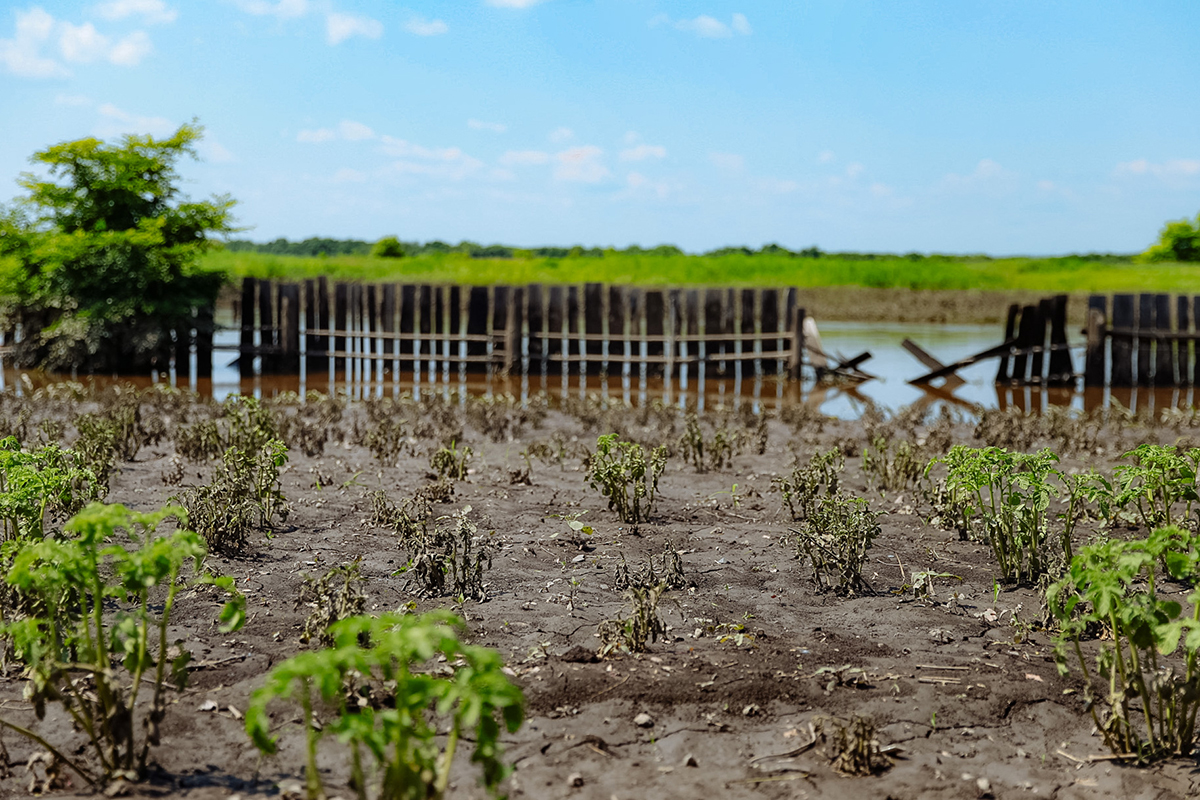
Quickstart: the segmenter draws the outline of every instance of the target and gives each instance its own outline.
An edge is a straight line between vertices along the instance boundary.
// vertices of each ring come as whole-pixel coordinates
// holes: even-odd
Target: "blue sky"
[[[324,236],[572,245],[677,244],[689,250],[768,243],[839,250],[1056,254],[1075,251],[1137,251],[1151,243],[1163,222],[1200,212],[1200,62],[1195,52],[1200,2],[1122,2],[762,0],[464,0],[400,4],[391,0],[100,0],[96,3],[4,0],[0,4],[0,180],[14,180],[33,152],[55,141],[135,132],[165,134],[196,116],[206,128],[203,163],[183,165],[191,196],[232,193],[248,238]],[[10,181],[0,199],[19,193]]]

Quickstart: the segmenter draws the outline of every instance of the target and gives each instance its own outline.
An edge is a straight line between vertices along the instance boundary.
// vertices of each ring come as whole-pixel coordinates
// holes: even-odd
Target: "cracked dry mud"
[[[868,488],[859,456],[848,457],[842,486],[885,513],[864,574],[874,592],[851,598],[816,592],[807,565],[799,561],[772,477],[786,472],[793,461],[841,440],[863,441],[862,423],[831,421],[797,431],[772,418],[766,453],[734,455],[732,468],[700,474],[676,456],[667,465],[651,520],[635,532],[619,522],[587,482],[577,453],[559,462],[532,460],[531,485],[509,483],[526,445],[557,433],[577,450],[594,442],[597,431],[556,410],[513,440],[496,443],[468,424],[463,440],[475,450],[469,479],[456,483],[453,501],[433,508],[439,516],[470,504],[482,531],[494,530],[498,545],[485,602],[419,599],[416,608],[452,607],[467,616],[471,641],[500,650],[527,696],[528,720],[518,734],[505,736],[506,758],[517,766],[506,788],[514,798],[977,798],[1170,798],[1196,794],[1195,761],[1178,759],[1144,769],[1089,757],[1105,754],[1073,680],[1058,677],[1047,633],[1014,627],[1011,618],[1035,620],[1041,601],[1031,588],[994,591],[989,548],[930,525],[914,492],[884,497]],[[215,569],[235,576],[248,601],[249,623],[230,638],[215,631],[215,604],[201,596],[180,600],[171,634],[190,642],[196,662],[188,689],[176,697],[167,717],[152,779],[131,789],[134,795],[203,798],[280,796],[303,779],[303,745],[298,712],[282,706],[274,713],[282,741],[279,755],[262,760],[244,735],[239,715],[271,666],[306,647],[298,641],[308,609],[294,607],[304,577],[360,557],[370,611],[395,609],[410,601],[395,534],[371,525],[371,492],[379,488],[398,503],[428,481],[428,440],[393,465],[380,465],[366,448],[331,442],[317,459],[293,451],[283,479],[292,514],[270,539],[258,534],[243,557],[209,557]],[[646,653],[595,660],[597,624],[622,612],[625,600],[611,585],[622,557],[632,569],[668,544],[681,554],[688,588],[668,592],[660,608],[670,632]],[[894,766],[873,776],[850,778],[836,774],[820,747],[804,749],[815,716],[871,717],[881,745],[897,747]],[[148,510],[179,490],[162,484],[173,448],[148,446],[113,477],[109,500]],[[1113,465],[1122,445],[1146,439],[1174,441],[1174,431],[1128,429],[1111,435],[1105,454],[1064,459],[1064,466]],[[350,796],[342,750],[327,744],[320,759],[331,795]],[[3,685],[3,714],[35,725],[11,666]],[[918,600],[897,590],[923,569],[962,577],[936,580],[933,600]],[[481,796],[464,756],[457,767],[450,797]],[[57,741],[75,735],[52,713],[38,730]],[[628,430],[647,442],[664,433],[650,416]],[[4,740],[15,763],[29,757],[33,749],[10,733]],[[581,511],[595,532],[589,537],[572,531],[563,518]],[[0,783],[4,796],[22,796],[26,779],[18,767],[16,776]],[[741,641],[708,632],[722,623],[745,626]],[[970,423],[953,428],[956,442],[975,443]],[[194,482],[211,467],[186,466],[185,482]],[[314,489],[318,471],[334,485]]]

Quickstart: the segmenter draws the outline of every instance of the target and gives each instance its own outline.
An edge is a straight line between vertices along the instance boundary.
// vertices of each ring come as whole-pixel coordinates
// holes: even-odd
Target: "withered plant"
[[[879,513],[871,511],[866,500],[839,493],[822,497],[814,504],[801,529],[794,530],[798,555],[808,560],[813,571],[813,578],[820,590],[832,590],[840,594],[857,594],[868,588],[863,578],[862,569],[873,541],[882,531],[878,523]]]
[[[784,509],[793,521],[805,520],[810,514],[813,507],[820,495],[832,496],[838,492],[840,474],[844,468],[845,457],[838,449],[832,449],[823,453],[814,453],[806,465],[801,466],[798,461],[793,465],[790,475],[779,477],[773,480],[773,484],[780,490]]]
[[[476,524],[470,517],[471,507],[467,506],[449,517],[441,517],[433,528],[424,526],[417,536],[405,543],[409,552],[408,562],[403,569],[411,578],[416,593],[428,597],[455,596],[482,601],[487,595],[483,580],[485,571],[492,566],[493,547],[489,535],[480,535]]]
[[[866,717],[854,715],[849,721],[830,716],[819,716],[814,719],[812,725],[814,740],[820,743],[833,768],[839,773],[850,776],[863,776],[876,774],[892,767],[892,759],[884,752],[877,738],[877,732],[874,722]]]
[[[658,614],[658,604],[667,587],[663,583],[653,587],[644,587],[631,586],[626,594],[629,605],[629,616],[601,621],[597,630],[601,640],[599,655],[603,658],[615,652],[640,653],[648,650],[648,645],[667,635],[667,626]]]
[[[307,607],[311,609],[300,638],[302,642],[307,643],[315,639],[322,647],[331,647],[335,643],[330,628],[334,623],[365,612],[366,598],[363,588],[365,582],[362,577],[360,559],[335,567],[316,579],[306,575],[296,603],[296,609]]]

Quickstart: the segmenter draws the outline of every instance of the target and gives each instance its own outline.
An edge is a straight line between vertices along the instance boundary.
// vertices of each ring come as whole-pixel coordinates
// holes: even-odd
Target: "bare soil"
[[[211,597],[181,599],[171,636],[187,640],[196,658],[190,687],[173,700],[151,778],[131,790],[136,796],[206,798],[287,796],[303,779],[303,736],[295,708],[279,707],[280,754],[262,759],[245,736],[239,716],[271,666],[306,648],[298,639],[309,609],[295,606],[305,577],[360,559],[370,611],[448,607],[466,616],[472,641],[500,650],[527,698],[528,722],[505,740],[506,756],[516,767],[507,789],[516,798],[1030,798],[1167,798],[1196,796],[1198,779],[1193,759],[1139,768],[1092,756],[1106,756],[1074,681],[1058,677],[1049,635],[1036,629],[1042,602],[1033,588],[994,589],[994,568],[988,547],[926,523],[929,510],[913,490],[884,496],[869,487],[858,454],[848,457],[842,485],[884,513],[866,574],[871,591],[848,597],[818,592],[807,564],[797,559],[790,519],[771,480],[813,452],[839,444],[852,452],[865,441],[863,422],[770,419],[765,453],[742,452],[725,469],[700,474],[677,455],[668,463],[651,519],[636,530],[619,522],[587,480],[581,456],[616,416],[592,417],[551,411],[492,439],[469,414],[459,442],[475,449],[470,473],[436,515],[467,507],[498,544],[485,602],[416,598],[399,570],[406,558],[393,533],[371,525],[371,492],[382,490],[397,503],[430,481],[428,452],[436,442],[420,440],[394,463],[381,464],[364,446],[332,440],[315,459],[293,450],[283,481],[292,514],[270,536],[258,535],[245,555],[209,558],[214,570],[233,575],[248,599],[249,622],[232,637],[217,633]],[[646,653],[596,659],[598,623],[622,614],[626,601],[613,585],[618,564],[636,567],[669,546],[681,554],[689,588],[668,592],[660,608],[670,632]],[[892,767],[862,778],[840,775],[820,745],[792,757],[766,758],[802,748],[815,718],[857,716],[873,720],[880,745],[895,747]],[[180,488],[164,484],[174,449],[166,439],[119,467],[108,499],[143,510],[158,507]],[[1123,447],[1144,440],[1174,441],[1175,431],[1123,426],[1064,464],[1112,467]],[[38,722],[22,699],[20,674],[11,665],[0,687],[4,715],[60,742],[75,736],[59,716]],[[678,415],[628,411],[619,423],[626,435],[648,442],[679,440]],[[332,745],[320,757],[331,793],[350,798],[343,753]],[[562,458],[533,459],[529,486],[511,481],[525,463],[520,453],[534,443],[552,443]],[[925,569],[960,577],[937,580],[933,598],[919,599],[901,589]],[[481,796],[464,753],[450,796]],[[27,778],[20,766],[0,787],[3,796],[24,796]],[[3,738],[15,765],[34,749],[10,733]],[[573,532],[562,517],[584,511],[593,535]],[[212,466],[185,464],[184,485],[204,481]],[[975,443],[972,421],[950,426],[955,442]],[[722,624],[744,626],[742,638],[711,633]],[[199,711],[211,699],[219,710]]]

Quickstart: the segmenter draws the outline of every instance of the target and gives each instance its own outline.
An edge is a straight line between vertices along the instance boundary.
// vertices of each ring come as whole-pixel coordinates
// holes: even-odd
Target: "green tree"
[[[376,242],[371,251],[371,255],[375,257],[386,258],[401,258],[406,255],[404,246],[396,236],[389,235],[382,238]]]
[[[1141,260],[1153,262],[1160,261],[1200,262],[1200,214],[1194,223],[1186,219],[1169,222],[1160,233],[1159,242],[1151,247],[1141,256]]]
[[[21,363],[57,369],[73,367],[98,369],[164,367],[173,327],[190,328],[192,308],[213,304],[224,275],[198,267],[198,255],[215,244],[213,237],[233,231],[231,211],[235,201],[224,195],[193,203],[180,193],[177,164],[183,156],[194,158],[203,130],[197,123],[184,124],[168,138],[127,134],[115,145],[91,138],[61,143],[34,154],[30,160],[43,174],[23,173],[17,182],[29,193],[0,211],[0,294],[7,323],[22,322],[24,339],[16,357]]]

